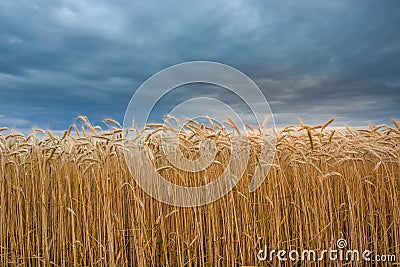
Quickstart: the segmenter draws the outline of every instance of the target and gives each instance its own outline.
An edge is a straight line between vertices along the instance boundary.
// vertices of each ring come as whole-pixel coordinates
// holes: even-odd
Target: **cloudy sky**
[[[400,40],[400,2],[395,0],[369,1],[276,0],[272,1],[155,1],[25,0],[0,0],[0,125],[25,129],[35,126],[57,130],[64,129],[79,115],[86,115],[96,124],[107,116],[122,122],[125,110],[135,90],[153,74],[171,65],[194,60],[206,60],[224,63],[240,70],[256,82],[270,103],[277,125],[296,123],[298,115],[308,124],[320,123],[334,116],[336,125],[365,125],[369,122],[389,124],[391,117],[400,119]],[[188,99],[193,91],[189,87],[163,100],[159,115],[182,99]],[[227,96],[227,102],[235,100]],[[204,90],[205,95],[211,90]]]

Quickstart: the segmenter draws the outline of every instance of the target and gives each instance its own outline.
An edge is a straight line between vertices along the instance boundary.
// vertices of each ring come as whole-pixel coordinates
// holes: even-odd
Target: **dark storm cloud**
[[[255,80],[270,101],[278,126],[296,122],[298,114],[308,123],[319,123],[335,115],[339,124],[365,125],[369,120],[377,123],[388,122],[391,117],[400,117],[398,106],[400,99],[400,35],[397,29],[400,22],[399,1],[274,1],[254,2],[228,1],[215,3],[211,1],[194,2],[152,1],[59,1],[41,0],[31,1],[5,0],[0,2],[0,124],[25,128],[35,125],[59,129],[65,128],[79,114],[86,114],[97,123],[107,115],[121,121],[126,106],[135,89],[148,77],[167,66],[191,60],[210,60],[228,64],[239,69]],[[163,101],[166,108],[179,98],[188,98],[178,92],[170,99]],[[216,95],[232,104],[236,101],[222,92],[206,93]]]

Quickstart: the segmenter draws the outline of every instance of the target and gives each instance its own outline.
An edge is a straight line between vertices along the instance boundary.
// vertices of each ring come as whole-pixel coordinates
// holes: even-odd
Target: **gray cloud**
[[[79,114],[86,114],[97,124],[107,115],[121,121],[126,107],[135,89],[146,79],[158,71],[171,65],[192,60],[212,60],[232,65],[245,73],[255,80],[271,103],[278,126],[297,122],[297,115],[302,116],[307,123],[319,123],[336,115],[337,124],[365,125],[369,120],[378,123],[388,122],[391,117],[400,117],[398,106],[400,99],[400,35],[397,29],[400,19],[397,12],[400,5],[398,1],[359,1],[275,0],[260,2],[225,1],[221,2],[207,1],[198,2],[152,1],[95,1],[5,0],[0,2],[0,93],[0,114],[6,117],[1,118],[0,123],[7,126],[28,127],[35,125],[63,130]],[[204,91],[205,96],[217,96],[232,105],[236,100],[222,92]],[[191,97],[187,91],[163,101],[166,109],[174,102]]]

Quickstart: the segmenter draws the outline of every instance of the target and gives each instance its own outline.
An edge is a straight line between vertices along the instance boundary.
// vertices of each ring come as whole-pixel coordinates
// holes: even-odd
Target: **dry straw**
[[[80,116],[77,122],[83,125],[72,125],[60,138],[47,131],[40,138],[35,132],[28,137],[0,128],[0,261],[1,266],[33,265],[76,266],[224,266],[257,265],[256,254],[264,245],[276,249],[321,249],[334,247],[337,238],[345,238],[352,249],[369,249],[381,254],[400,254],[400,141],[399,123],[393,119],[394,127],[382,125],[363,130],[347,129],[334,131],[329,126],[333,119],[321,126],[307,126],[300,120],[300,127],[289,126],[277,133],[277,155],[266,180],[257,191],[249,194],[248,187],[253,171],[263,159],[259,159],[259,143],[265,138],[260,131],[254,131],[250,126],[251,159],[239,184],[223,198],[209,205],[197,208],[178,208],[159,203],[144,193],[136,184],[124,162],[123,151],[131,142],[125,139],[119,123],[110,119],[105,120],[108,131],[92,125],[86,117]],[[188,158],[195,159],[199,156],[198,142],[207,137],[215,141],[218,150],[217,155],[210,167],[199,173],[176,170],[165,158],[155,133],[166,127],[155,124],[146,141],[153,151],[153,164],[159,172],[174,183],[189,186],[199,186],[216,178],[225,168],[230,157],[229,148],[232,137],[244,134],[229,118],[227,124],[235,130],[234,136],[219,125],[190,122],[185,130],[180,130],[181,149]],[[358,262],[337,262],[334,266],[357,266]],[[279,263],[274,261],[271,266]]]

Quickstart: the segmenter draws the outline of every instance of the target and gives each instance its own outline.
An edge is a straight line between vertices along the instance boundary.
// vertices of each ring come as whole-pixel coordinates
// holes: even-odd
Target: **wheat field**
[[[311,249],[321,250],[336,246],[336,240],[346,238],[349,248],[362,250],[369,249],[377,253],[400,255],[400,127],[395,119],[392,126],[382,125],[361,129],[332,129],[329,120],[325,125],[307,126],[300,121],[300,126],[289,126],[276,132],[276,156],[265,181],[255,192],[249,193],[248,186],[258,160],[259,144],[264,138],[262,133],[249,127],[247,133],[250,137],[251,156],[243,176],[235,188],[222,198],[210,204],[193,208],[174,207],[153,199],[139,187],[130,173],[123,155],[129,140],[124,140],[124,131],[119,123],[108,118],[103,128],[91,125],[86,117],[81,116],[62,136],[56,136],[50,131],[35,129],[31,135],[24,135],[4,128],[0,130],[0,266],[240,266],[244,265],[267,266],[363,266],[360,262],[317,263],[313,262],[280,262],[275,258],[271,261],[259,262],[256,253],[265,246],[276,249]],[[214,164],[202,173],[182,172],[171,167],[162,153],[156,134],[164,126],[152,125],[147,131],[146,143],[154,153],[153,163],[158,172],[174,183],[187,186],[197,186],[216,178],[226,166],[230,156],[228,147],[232,137],[246,134],[238,129],[230,132],[222,128],[210,127],[192,120],[186,130],[180,133],[181,150],[190,160],[199,157],[198,141],[209,137],[217,144],[218,154]],[[201,179],[206,173],[210,180]]]

